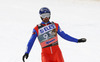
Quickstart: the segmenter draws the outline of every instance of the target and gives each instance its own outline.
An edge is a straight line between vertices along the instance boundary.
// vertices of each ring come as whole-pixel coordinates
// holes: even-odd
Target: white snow
[[[81,43],[79,44],[67,41],[59,37],[59,45],[63,54],[63,55],[65,62],[100,62],[100,1],[98,0],[94,1],[96,0],[0,0],[0,62],[22,62],[22,57],[26,49],[27,44],[31,36],[33,28],[38,24],[42,21],[41,20],[38,12],[41,7],[48,7],[51,11],[51,18],[50,20],[55,22],[58,23],[63,31],[72,36],[79,39],[80,38],[87,38],[87,42],[85,43]],[[36,40],[30,53],[28,60],[25,61],[27,62],[41,62],[41,47],[37,39]]]

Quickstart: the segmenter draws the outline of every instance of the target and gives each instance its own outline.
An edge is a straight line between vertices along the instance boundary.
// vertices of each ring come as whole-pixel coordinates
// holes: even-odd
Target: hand
[[[86,42],[86,39],[84,38],[82,38],[78,40],[78,43],[85,42]]]
[[[28,59],[29,54],[27,53],[26,52],[23,56],[22,60],[24,61],[22,62],[25,62],[24,58]]]

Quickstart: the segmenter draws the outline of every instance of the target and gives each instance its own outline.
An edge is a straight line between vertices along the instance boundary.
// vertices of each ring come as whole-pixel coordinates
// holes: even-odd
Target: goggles
[[[50,13],[43,13],[45,14],[41,14],[40,17],[45,18],[47,17],[48,19],[50,17]]]

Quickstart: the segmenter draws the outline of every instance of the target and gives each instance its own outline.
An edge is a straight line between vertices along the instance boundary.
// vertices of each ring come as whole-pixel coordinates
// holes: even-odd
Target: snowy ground
[[[98,0],[95,1],[95,0],[74,0],[37,0],[0,0],[0,62],[22,62],[22,57],[26,49],[26,46],[31,35],[34,27],[41,22],[41,21],[40,17],[38,13],[40,8],[43,7],[47,7],[51,9],[52,15],[50,20],[60,24],[59,25],[61,26],[62,30],[66,32],[68,34],[76,38],[80,38],[84,37],[87,38],[87,41],[88,42],[79,44],[70,42],[65,40],[60,37],[59,38],[59,45],[62,51],[64,58],[65,62],[100,62],[100,1]],[[36,40],[32,49],[29,56],[28,60],[25,61],[27,62],[41,62],[41,48],[37,39]]]

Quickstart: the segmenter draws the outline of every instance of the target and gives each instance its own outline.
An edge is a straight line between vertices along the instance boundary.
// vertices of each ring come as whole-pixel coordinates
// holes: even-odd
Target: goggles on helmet
[[[45,14],[41,14],[40,17],[45,18],[47,17],[48,19],[50,17],[50,13],[43,13]]]

